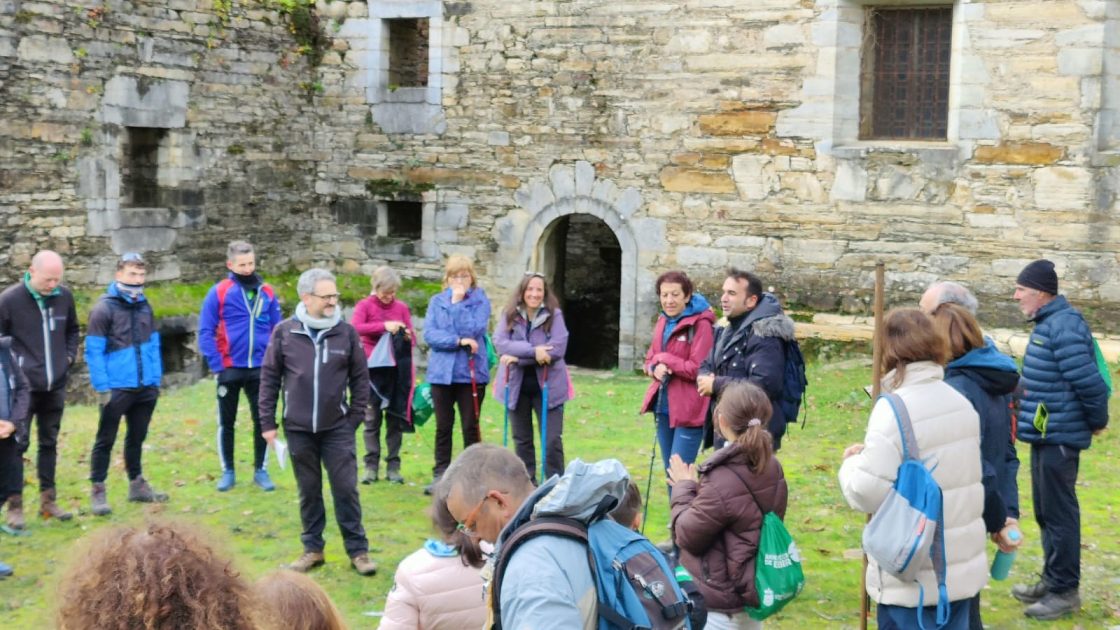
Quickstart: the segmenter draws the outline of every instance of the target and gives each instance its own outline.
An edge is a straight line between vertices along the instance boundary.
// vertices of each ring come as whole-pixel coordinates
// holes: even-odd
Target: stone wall
[[[540,268],[556,255],[546,249],[550,226],[569,213],[595,216],[612,230],[620,246],[619,360],[626,366],[645,349],[656,306],[651,283],[661,270],[683,268],[711,290],[727,264],[753,268],[791,303],[826,310],[867,312],[875,261],[887,263],[890,302],[909,303],[931,280],[951,277],[980,293],[986,322],[1013,325],[1020,320],[1009,295],[1020,266],[1041,255],[1057,261],[1064,291],[1089,313],[1098,329],[1116,332],[1120,313],[1117,213],[1120,176],[1120,3],[1109,0],[887,1],[875,4],[954,5],[948,139],[933,143],[859,141],[859,68],[866,8],[864,0],[498,1],[381,0],[316,4],[328,42],[317,68],[298,53],[284,17],[259,1],[172,0],[161,5],[112,1],[102,4],[0,1],[0,207],[12,249],[0,253],[0,267],[13,276],[37,247],[54,246],[75,261],[75,282],[105,280],[113,252],[133,247],[153,250],[159,278],[214,276],[226,240],[246,236],[262,245],[266,267],[323,263],[356,271],[387,259],[410,274],[436,274],[441,256],[460,252],[475,258],[489,294],[500,303],[527,268]],[[167,129],[159,182],[166,208],[121,208],[122,139],[130,126]],[[428,19],[428,83],[403,87],[393,83],[392,20]],[[422,202],[421,239],[402,241],[354,212],[378,213],[399,194]]]

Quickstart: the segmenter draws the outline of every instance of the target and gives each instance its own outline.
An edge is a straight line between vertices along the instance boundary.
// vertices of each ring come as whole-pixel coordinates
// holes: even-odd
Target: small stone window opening
[[[392,90],[401,87],[426,87],[428,83],[429,61],[429,18],[412,18],[410,19],[387,19],[389,31],[389,71],[388,84]]]
[[[872,7],[868,9],[868,18],[863,53],[863,71],[861,76],[860,139],[925,140],[944,140],[947,136],[953,10],[951,6],[919,8]]]
[[[127,127],[126,141],[123,150],[123,157],[121,169],[122,197],[122,207],[159,207],[161,203],[159,183],[159,172],[161,161],[167,159],[166,145],[168,138],[168,130],[161,128]],[[161,157],[161,146],[164,150]]]
[[[422,237],[423,213],[423,203],[416,201],[386,201],[387,217],[387,237],[400,238],[418,240]]]

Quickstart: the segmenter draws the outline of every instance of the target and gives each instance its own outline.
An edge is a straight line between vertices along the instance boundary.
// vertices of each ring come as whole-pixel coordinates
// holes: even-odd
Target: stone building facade
[[[293,12],[287,0],[50,1],[0,0],[0,210],[10,249],[0,252],[0,268],[13,277],[38,247],[52,247],[71,257],[74,283],[105,282],[115,253],[135,248],[150,252],[158,279],[212,278],[228,239],[246,237],[262,245],[262,257],[273,269],[323,264],[354,272],[387,261],[414,275],[437,275],[442,255],[461,252],[474,258],[494,302],[502,301],[528,268],[546,272],[576,312],[576,326],[626,366],[644,351],[656,307],[652,283],[661,270],[684,268],[712,298],[725,265],[753,268],[791,304],[829,311],[867,311],[875,261],[886,262],[891,302],[908,303],[933,279],[951,278],[973,286],[992,325],[1019,321],[1008,294],[1021,265],[1041,255],[1057,261],[1064,290],[1105,331],[1120,323],[1120,201],[1120,2],[1109,0],[612,0],[385,0],[320,2],[309,12]]]

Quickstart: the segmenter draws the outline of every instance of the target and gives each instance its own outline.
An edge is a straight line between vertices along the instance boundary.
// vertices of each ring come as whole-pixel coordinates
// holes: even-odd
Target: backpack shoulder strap
[[[540,535],[552,535],[565,537],[582,542],[589,552],[587,554],[593,576],[597,575],[594,558],[588,543],[587,526],[578,520],[560,517],[542,517],[531,521],[515,530],[508,539],[503,542],[502,547],[496,559],[492,578],[489,586],[493,617],[493,630],[502,630],[500,600],[501,586],[505,571],[513,555],[522,544]]]
[[[917,443],[908,409],[900,396],[892,392],[881,394],[881,398],[885,398],[893,409],[899,429],[903,448],[903,460],[913,459],[920,460],[920,450]]]

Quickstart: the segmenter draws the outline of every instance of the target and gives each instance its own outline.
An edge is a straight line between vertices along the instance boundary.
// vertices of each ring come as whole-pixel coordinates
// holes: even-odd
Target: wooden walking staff
[[[873,307],[874,320],[873,339],[873,357],[871,395],[873,406],[880,393],[881,373],[881,361],[883,349],[883,326],[884,312],[885,270],[884,263],[878,262],[875,269],[875,289]],[[861,591],[861,605],[860,630],[867,630],[870,611],[870,599],[867,590],[866,577],[868,566],[868,558],[865,552],[862,556],[860,579]],[[870,521],[871,515],[867,515],[867,520]]]

